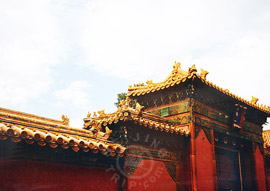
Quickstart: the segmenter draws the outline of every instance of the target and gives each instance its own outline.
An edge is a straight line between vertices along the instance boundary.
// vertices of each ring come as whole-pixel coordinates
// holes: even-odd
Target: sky
[[[115,104],[118,93],[126,92],[130,84],[142,83],[152,79],[154,83],[163,81],[171,71],[175,61],[180,62],[183,69],[187,70],[194,63],[199,71],[201,67],[209,72],[207,79],[223,88],[248,100],[253,96],[259,98],[259,103],[270,105],[269,89],[270,75],[270,0],[206,0],[202,1],[192,0],[187,1],[133,0],[54,0],[16,0],[0,0],[0,107],[12,109],[61,120],[62,113],[70,118],[70,125],[77,128],[83,127],[83,118],[90,112],[105,109],[105,113],[116,110]],[[264,129],[270,129],[269,125]]]

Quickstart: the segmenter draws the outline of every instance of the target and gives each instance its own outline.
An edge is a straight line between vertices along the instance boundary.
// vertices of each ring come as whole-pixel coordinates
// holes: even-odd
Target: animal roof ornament
[[[107,127],[112,124],[116,124],[120,121],[126,122],[127,121],[132,121],[136,124],[138,124],[151,129],[153,128],[157,130],[179,134],[188,136],[189,135],[189,131],[188,129],[177,126],[173,126],[169,124],[167,119],[142,111],[145,108],[138,103],[137,102],[135,108],[130,107],[130,101],[131,101],[130,97],[126,97],[126,99],[121,101],[119,105],[119,106],[115,112],[106,114],[102,113],[102,115],[94,117],[88,117],[84,118],[84,129],[97,130],[101,131],[102,127]]]
[[[260,105],[257,103],[259,99],[254,97],[253,96],[251,101],[246,100],[232,93],[227,89],[224,89],[211,82],[206,79],[209,72],[203,69],[202,68],[200,73],[199,75],[195,65],[190,66],[188,71],[182,70],[180,62],[175,62],[173,66],[172,72],[169,75],[164,81],[159,83],[153,83],[153,80],[147,81],[147,86],[143,83],[140,84],[140,86],[134,85],[136,86],[129,86],[128,93],[127,95],[131,97],[136,99],[136,97],[141,96],[148,94],[165,89],[175,86],[176,86],[190,79],[192,80],[197,79],[208,86],[213,88],[221,92],[222,93],[227,95],[250,106],[260,110],[269,114],[270,114],[270,107],[265,105]]]

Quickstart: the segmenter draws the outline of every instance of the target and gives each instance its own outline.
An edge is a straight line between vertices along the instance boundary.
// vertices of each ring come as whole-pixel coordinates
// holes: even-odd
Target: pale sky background
[[[114,112],[117,93],[126,92],[129,84],[141,83],[152,79],[155,83],[164,80],[171,71],[174,61],[180,61],[183,69],[187,70],[192,64],[209,71],[208,80],[244,98],[249,100],[254,96],[259,98],[259,103],[270,105],[269,89],[270,75],[270,0],[206,0],[202,1],[138,0],[129,1],[125,0],[57,0],[53,1],[47,0],[0,0],[0,106],[25,112],[61,120],[61,114],[66,114],[70,118],[71,126],[81,128],[83,124],[82,120],[87,113],[103,109],[107,112]]]

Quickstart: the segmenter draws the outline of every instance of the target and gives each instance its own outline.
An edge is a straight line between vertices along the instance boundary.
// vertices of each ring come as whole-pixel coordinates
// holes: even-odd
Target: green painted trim
[[[184,116],[180,116],[175,118],[169,119],[168,120],[169,124],[172,125],[181,125],[190,123],[190,115],[186,115]]]
[[[200,104],[196,103],[194,107],[194,112],[195,112],[202,115],[210,118],[214,120],[222,123],[227,124],[229,125],[231,121],[230,117],[228,115],[215,111],[204,106]]]
[[[189,107],[189,102],[185,102],[183,103],[182,103],[178,105],[171,106],[158,109],[150,111],[150,113],[163,117],[167,117],[168,116],[180,114],[188,112],[190,108]]]

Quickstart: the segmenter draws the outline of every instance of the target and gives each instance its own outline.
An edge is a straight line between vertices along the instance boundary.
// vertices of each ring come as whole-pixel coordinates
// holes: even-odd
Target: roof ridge
[[[93,117],[91,117],[91,114],[88,114],[86,118],[82,119],[84,120],[84,129],[93,128],[93,130],[96,129],[100,130],[102,125],[103,126],[107,127],[108,124],[117,123],[120,121],[134,121],[135,125],[136,123],[146,126],[144,127],[149,127],[150,129],[154,128],[156,130],[164,131],[178,134],[179,132],[182,136],[184,133],[187,137],[189,134],[189,130],[177,126],[173,126],[168,123],[167,119],[163,118],[159,116],[148,113],[143,111],[144,106],[142,106],[138,103],[136,103],[136,105],[135,109],[131,107],[130,106],[130,101],[131,101],[129,97],[125,98],[127,99],[121,101],[119,105],[119,107],[116,111],[116,112],[108,114],[105,114],[105,110],[98,111],[99,116],[98,117],[95,111]]]
[[[184,71],[181,67],[181,66],[180,62],[176,62],[174,63],[172,72],[169,75],[164,81],[159,83],[155,83],[154,84],[152,80],[146,82],[147,84],[146,86],[144,83],[132,86],[130,85],[128,89],[128,96],[139,96],[147,94],[167,88],[184,82],[189,79],[196,77],[198,78],[205,84],[216,89],[221,92],[250,106],[269,114],[270,114],[270,106],[268,106],[261,104],[262,105],[257,104],[257,103],[259,99],[252,96],[252,100],[250,101],[247,100],[235,94],[231,93],[228,89],[224,89],[215,84],[214,83],[207,80],[206,77],[209,73],[209,72],[201,68],[201,72],[202,73],[198,74],[195,65],[191,66],[188,71]]]
[[[234,94],[227,89],[224,90],[224,89],[217,85],[212,82],[209,81],[205,79],[203,79],[199,76],[197,76],[202,82],[209,86],[214,88],[223,93],[229,96],[242,102],[246,104],[262,111],[270,114],[270,106],[264,105],[263,104],[259,105],[257,102],[259,101],[259,99],[252,96],[252,100],[249,101],[235,94]]]
[[[65,131],[56,132],[51,129],[42,129],[29,127],[21,125],[16,125],[8,123],[4,123],[0,122],[0,140],[5,140],[9,137],[12,141],[17,142],[24,140],[27,144],[32,144],[36,141],[38,145],[43,146],[48,145],[53,148],[60,146],[64,149],[71,147],[77,153],[81,148],[85,152],[92,150],[93,153],[97,153],[99,152],[104,155],[110,154],[110,156],[115,156],[116,154],[121,157],[123,157],[125,153],[126,147],[118,143],[113,143],[110,141],[98,139],[94,137],[84,135],[83,138],[81,133],[77,134],[73,134]]]
[[[44,121],[48,121],[56,123],[62,123],[62,120],[59,120],[50,118],[37,115],[28,113],[15,110],[5,108],[1,107],[0,108],[0,112],[3,113],[16,115],[29,118],[42,120]]]

